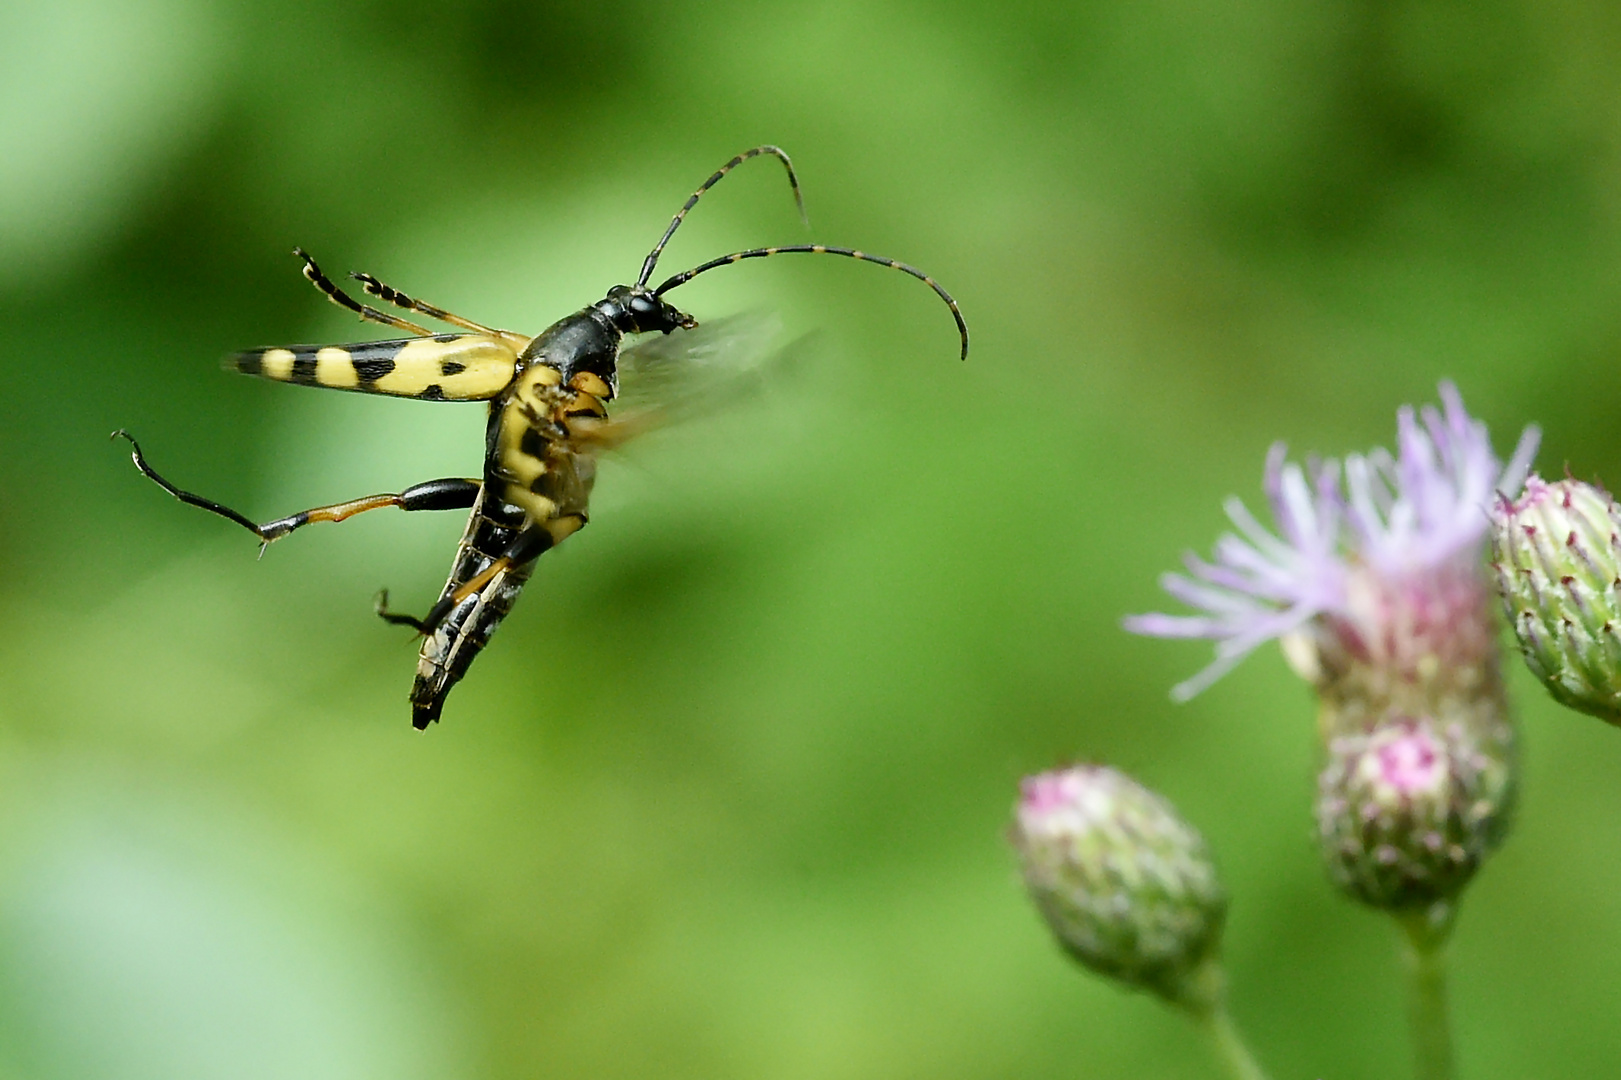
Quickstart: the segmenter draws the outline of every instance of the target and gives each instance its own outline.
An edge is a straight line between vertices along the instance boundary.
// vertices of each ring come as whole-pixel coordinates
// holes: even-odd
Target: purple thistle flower
[[[1455,385],[1444,381],[1439,388],[1443,408],[1399,409],[1397,456],[1380,449],[1339,461],[1310,459],[1304,467],[1286,461],[1283,444],[1274,444],[1268,456],[1264,486],[1278,532],[1269,531],[1234,497],[1224,506],[1238,533],[1220,536],[1210,563],[1189,554],[1186,574],[1165,574],[1161,584],[1169,594],[1203,614],[1144,614],[1125,619],[1126,629],[1148,636],[1213,639],[1217,660],[1171,692],[1174,700],[1187,700],[1215,681],[1263,642],[1309,630],[1320,649],[1325,640],[1359,661],[1399,666],[1461,653],[1464,660],[1491,646],[1480,642],[1477,594],[1485,588],[1480,562],[1495,493],[1517,491],[1540,441],[1538,429],[1528,426],[1506,468],[1493,454],[1485,424],[1468,416]],[[1447,636],[1459,630],[1459,614],[1470,641],[1448,644]],[[1316,653],[1307,653],[1305,666],[1315,679]]]

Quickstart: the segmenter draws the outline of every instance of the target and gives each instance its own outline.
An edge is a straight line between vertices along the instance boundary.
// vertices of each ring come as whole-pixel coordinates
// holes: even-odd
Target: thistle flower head
[[[1202,838],[1166,800],[1117,771],[1103,766],[1077,766],[1028,777],[1023,783],[1012,833],[1030,895],[1062,946],[1086,967],[1132,986],[1147,989],[1177,1004],[1198,1005],[1211,988],[1205,969],[1216,953],[1225,913],[1225,896]]]
[[[1380,449],[1343,460],[1310,460],[1303,466],[1286,461],[1281,443],[1268,454],[1265,488],[1278,532],[1269,531],[1235,498],[1225,508],[1237,531],[1219,538],[1212,562],[1188,556],[1188,575],[1168,574],[1161,580],[1166,592],[1202,613],[1190,615],[1147,614],[1126,619],[1127,629],[1151,636],[1212,639],[1216,644],[1216,662],[1172,691],[1182,701],[1208,686],[1261,643],[1283,638],[1292,664],[1309,679],[1320,684],[1349,662],[1375,663],[1403,676],[1422,675],[1424,668],[1475,659],[1490,646],[1490,632],[1473,613],[1478,606],[1479,559],[1495,492],[1516,489],[1537,446],[1538,431],[1528,427],[1506,468],[1494,455],[1484,423],[1469,417],[1453,384],[1441,383],[1442,408],[1400,409],[1396,455]]]
[[[1492,565],[1504,607],[1528,665],[1557,700],[1570,707],[1621,725],[1621,535],[1621,510],[1607,492],[1573,478],[1550,484],[1532,475],[1519,499],[1500,498],[1492,514]]]
[[[1367,733],[1337,735],[1329,743],[1327,764],[1320,777],[1317,813],[1320,842],[1330,878],[1345,892],[1370,905],[1389,910],[1424,908],[1452,898],[1464,887],[1505,831],[1512,798],[1510,761],[1481,740],[1464,724],[1454,723],[1440,729],[1428,720],[1400,716]]]

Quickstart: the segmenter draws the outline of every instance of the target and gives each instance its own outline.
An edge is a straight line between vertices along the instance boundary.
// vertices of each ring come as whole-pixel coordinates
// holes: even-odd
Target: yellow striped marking
[[[438,386],[444,397],[451,400],[480,400],[495,397],[511,382],[518,357],[505,341],[481,335],[468,335],[445,342],[424,339],[412,340],[393,354],[394,369],[374,382],[375,392],[412,397],[419,396],[431,386]],[[445,365],[459,365],[461,370],[446,374]]]
[[[586,521],[579,515],[572,514],[553,518],[546,521],[544,526],[551,535],[555,546],[582,528]]]
[[[261,374],[269,378],[284,381],[290,379],[296,355],[290,350],[279,348],[264,350],[261,356]]]
[[[351,389],[359,386],[359,379],[351,355],[347,350],[337,347],[326,347],[318,350],[316,354],[315,379],[322,386],[344,389]]]

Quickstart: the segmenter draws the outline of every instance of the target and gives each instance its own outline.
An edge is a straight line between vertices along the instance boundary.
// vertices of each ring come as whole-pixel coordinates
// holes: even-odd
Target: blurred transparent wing
[[[621,414],[655,408],[681,415],[704,399],[752,384],[775,355],[772,346],[782,330],[779,317],[766,312],[747,312],[704,322],[692,330],[650,336],[625,349],[618,359],[619,386],[614,409]]]
[[[764,399],[768,387],[778,387],[792,370],[801,367],[817,341],[816,335],[806,335],[782,345],[774,340],[780,325],[775,317],[750,314],[707,324],[708,334],[694,333],[681,340],[677,334],[641,342],[621,355],[622,362],[629,356],[628,375],[622,382],[608,418],[576,417],[568,423],[575,448],[582,451],[616,450],[646,432],[713,418],[722,413]]]

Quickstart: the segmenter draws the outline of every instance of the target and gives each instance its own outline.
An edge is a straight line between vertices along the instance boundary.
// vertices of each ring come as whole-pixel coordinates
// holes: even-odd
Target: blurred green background
[[[1072,758],[1107,759],[1168,794],[1213,840],[1234,897],[1227,944],[1236,1014],[1276,1078],[1404,1076],[1408,1059],[1391,928],[1328,891],[1312,838],[1313,710],[1270,647],[1187,707],[1166,700],[1209,650],[1127,637],[1120,616],[1166,606],[1155,577],[1216,537],[1227,492],[1256,503],[1267,445],[1338,454],[1392,441],[1395,409],[1452,377],[1506,454],[1524,422],[1544,424],[1543,471],[1621,476],[1621,14],[1599,2],[1348,0],[1329,4],[765,3],[280,2],[62,0],[0,7],[0,294],[7,317],[0,422],[0,1072],[6,1078],[1208,1077],[1214,1066],[1177,1016],[1071,969],[1025,903],[1002,835],[1020,775]],[[763,400],[649,439],[601,471],[591,528],[543,560],[525,598],[426,735],[407,723],[414,646],[370,611],[379,586],[416,612],[437,594],[461,516],[378,514],[302,533],[255,560],[251,537],[161,495],[106,433],[127,425],[171,478],[261,518],[479,467],[483,409],[324,393],[224,375],[217,360],[235,347],[372,337],[300,279],[294,244],[474,318],[532,333],[628,278],[686,193],[732,153],[767,140],[796,155],[813,228],[800,227],[776,166],[752,162],[704,201],[665,256],[670,273],[736,247],[819,239],[916,262],[957,294],[976,337],[963,365],[946,311],[915,282],[840,259],[780,259],[713,273],[678,294],[699,318],[762,308],[820,339],[814,359]],[[1554,707],[1515,665],[1528,769],[1518,831],[1470,892],[1456,940],[1455,1014],[1466,1076],[1605,1076],[1621,1052],[1621,734]]]

